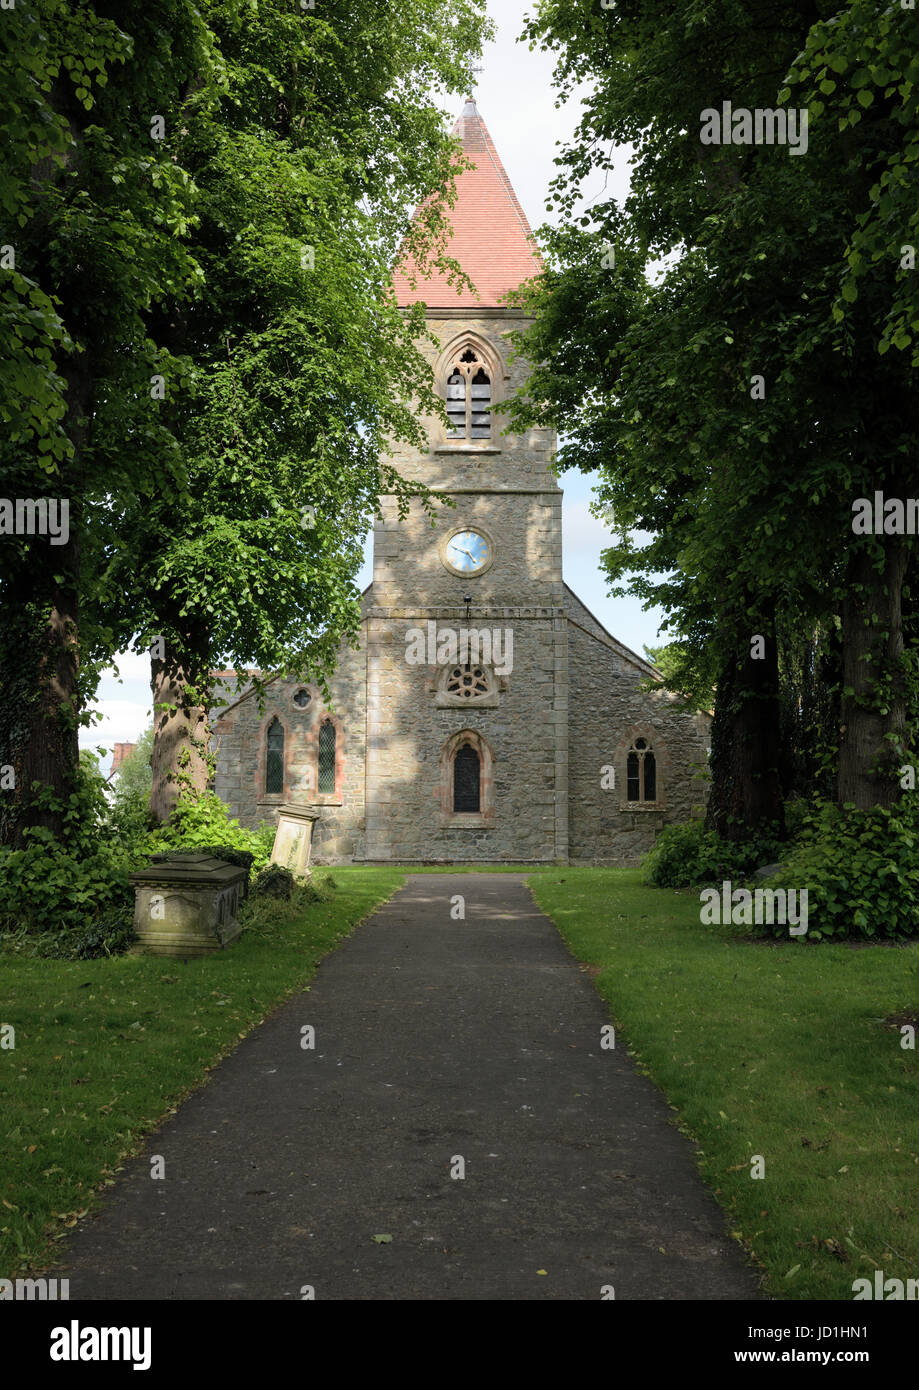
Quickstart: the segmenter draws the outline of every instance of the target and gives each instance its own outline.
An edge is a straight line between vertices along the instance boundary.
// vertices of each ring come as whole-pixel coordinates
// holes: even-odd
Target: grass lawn
[[[272,903],[259,911],[273,925],[249,928],[232,948],[201,959],[124,956],[79,962],[0,955],[0,1022],[15,1026],[15,1049],[0,1048],[0,1278],[47,1265],[57,1257],[54,1245],[98,1200],[98,1189],[112,1185],[119,1160],[139,1147],[141,1141],[261,1019],[311,980],[319,960],[401,884],[404,875],[392,868],[363,868],[341,872],[316,871],[317,884],[332,880],[327,899],[295,910]]]
[[[726,1210],[731,1231],[752,1254],[764,1273],[764,1291],[778,1298],[852,1299],[852,1281],[877,1269],[900,1279],[919,1278],[919,1053],[901,1049],[899,1031],[882,1023],[889,1014],[919,1012],[919,948],[859,947],[787,941],[774,945],[742,942],[744,928],[701,926],[698,891],[641,887],[637,869],[560,869],[530,879],[536,901],[556,922],[575,958],[600,968],[595,981],[616,1026],[616,1045],[627,1047],[677,1110],[679,1126],[699,1143],[699,1169]],[[750,1177],[754,1154],[765,1160],[764,1179]]]
[[[730,1228],[763,1269],[765,1291],[780,1298],[852,1299],[852,1279],[878,1269],[905,1280],[919,1276],[919,1103],[919,1059],[882,1020],[919,1007],[919,948],[745,943],[738,928],[700,925],[698,892],[644,888],[635,870],[564,868],[533,871],[530,886],[539,905],[555,920],[575,957],[598,968],[596,983],[617,1026],[617,1046],[628,1048],[674,1106],[676,1123],[699,1143],[699,1168],[727,1211]],[[482,866],[375,867],[317,870],[317,881],[333,884],[326,900],[293,910],[270,903],[231,950],[192,961],[130,955],[78,963],[0,954],[0,1022],[16,1028],[15,1050],[0,1048],[0,1278],[42,1268],[54,1262],[58,1241],[112,1184],[119,1164],[278,1003],[307,986],[320,959],[399,886],[407,872],[478,872]],[[754,1154],[765,1160],[764,1180],[750,1177]]]

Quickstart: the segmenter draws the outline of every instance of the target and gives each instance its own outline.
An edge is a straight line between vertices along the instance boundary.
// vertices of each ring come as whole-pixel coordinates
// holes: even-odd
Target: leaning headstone
[[[155,855],[148,867],[129,876],[135,892],[135,930],[139,939],[136,949],[140,953],[173,956],[201,956],[226,947],[240,934],[238,910],[247,874],[246,870],[201,852],[173,852]]]
[[[270,861],[290,870],[296,878],[308,878],[310,874],[310,859],[313,825],[320,813],[315,807],[293,803],[282,803],[278,808],[278,825]]]

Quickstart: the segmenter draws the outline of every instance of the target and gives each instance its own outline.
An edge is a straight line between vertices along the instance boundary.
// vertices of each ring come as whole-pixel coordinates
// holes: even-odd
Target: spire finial
[[[466,101],[474,103],[475,99],[476,76],[484,71],[484,66],[480,64],[470,63],[467,71],[468,83]]]

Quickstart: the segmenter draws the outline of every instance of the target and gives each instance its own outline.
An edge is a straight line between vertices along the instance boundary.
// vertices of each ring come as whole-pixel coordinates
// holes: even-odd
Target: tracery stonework
[[[423,346],[452,424],[448,431],[433,415],[427,422],[429,451],[403,448],[392,457],[398,471],[453,499],[456,507],[439,509],[435,528],[419,506],[400,522],[393,499],[385,499],[374,533],[373,582],[364,593],[361,648],[344,647],[330,686],[331,709],[317,686],[279,678],[269,684],[263,713],[247,688],[218,711],[216,790],[235,816],[252,827],[273,819],[282,798],[320,805],[313,839],[313,862],[638,862],[665,822],[686,819],[705,802],[709,716],[682,712],[666,692],[641,690],[653,669],[609,634],[563,582],[560,489],[551,468],[556,439],[546,428],[504,435],[505,419],[488,414],[487,407],[514,394],[525,380],[526,364],[511,356],[509,334],[527,320],[501,303],[505,293],[539,270],[525,218],[473,102],[468,102],[455,130],[477,167],[458,176],[450,249],[478,288],[479,300],[436,275],[412,288],[401,268],[393,281],[401,305],[424,299],[434,343]],[[457,638],[442,650],[458,652],[463,632],[500,638],[501,661],[469,643],[470,659],[406,661],[419,632],[444,635],[447,628]],[[275,716],[284,728],[283,793],[266,796],[266,729]],[[319,730],[331,715],[335,730],[335,793],[318,792]],[[653,799],[634,794],[636,760],[653,754]],[[430,656],[439,646],[432,639],[421,644]]]

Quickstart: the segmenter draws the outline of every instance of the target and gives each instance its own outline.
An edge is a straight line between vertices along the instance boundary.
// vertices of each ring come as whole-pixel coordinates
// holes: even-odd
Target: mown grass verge
[[[206,1078],[208,1071],[275,1007],[309,983],[322,957],[401,884],[403,873],[389,867],[315,873],[324,898],[309,903],[261,900],[241,938],[231,948],[207,958],[188,960],[128,955],[74,962],[22,957],[8,952],[0,956],[0,1023],[15,1027],[15,1048],[0,1047],[0,1278],[48,1266],[56,1257],[55,1246],[113,1183],[120,1160],[138,1149],[143,1138]]]
[[[643,887],[637,869],[563,869],[530,879],[535,899],[558,926],[576,959],[600,967],[595,981],[617,1027],[616,1045],[628,1048],[678,1111],[680,1127],[700,1145],[699,1167],[727,1213],[730,1230],[760,1265],[766,1292],[781,1299],[853,1299],[852,1280],[878,1271],[903,1280],[919,1276],[919,1052],[901,1047],[901,1033],[884,1019],[919,1010],[919,946],[852,946],[793,941],[752,943],[741,939],[745,928],[701,926],[698,891]],[[765,1160],[765,1178],[753,1179],[751,1161],[757,1154]]]

